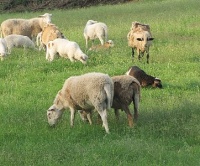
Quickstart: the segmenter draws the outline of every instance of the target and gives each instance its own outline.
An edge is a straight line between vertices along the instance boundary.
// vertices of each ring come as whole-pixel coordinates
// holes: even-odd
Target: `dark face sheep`
[[[126,72],[126,75],[129,75],[135,77],[140,83],[142,87],[153,86],[151,87],[158,88],[162,88],[162,84],[160,79],[147,74],[141,69],[140,68],[136,66],[133,66],[129,68],[128,72]]]

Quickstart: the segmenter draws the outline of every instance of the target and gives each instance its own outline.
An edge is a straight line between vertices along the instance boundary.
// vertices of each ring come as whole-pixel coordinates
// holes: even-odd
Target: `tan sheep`
[[[93,46],[88,50],[93,51],[107,50],[113,47],[114,47],[114,42],[112,40],[108,40],[107,42],[102,45],[99,45]]]
[[[149,63],[149,48],[151,45],[151,41],[154,39],[151,34],[149,25],[145,24],[142,24],[137,22],[133,22],[132,25],[131,29],[127,36],[128,41],[128,45],[132,48],[132,57],[134,57],[134,49],[138,50],[137,51],[139,61],[144,54],[146,51],[147,57],[147,63]]]
[[[9,36],[7,35],[15,34],[27,36],[34,41],[35,41],[37,34],[42,31],[42,30],[47,24],[51,22],[51,18],[52,14],[46,13],[43,15],[38,16],[40,17],[29,19],[10,19],[6,20],[1,23],[1,36],[4,37]]]

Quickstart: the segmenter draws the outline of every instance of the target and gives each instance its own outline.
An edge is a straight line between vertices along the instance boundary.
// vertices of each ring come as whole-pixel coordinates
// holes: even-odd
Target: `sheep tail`
[[[112,105],[113,101],[113,88],[112,90],[113,87],[109,84],[105,84],[104,87],[105,93],[106,91],[107,99],[107,109],[110,109]]]

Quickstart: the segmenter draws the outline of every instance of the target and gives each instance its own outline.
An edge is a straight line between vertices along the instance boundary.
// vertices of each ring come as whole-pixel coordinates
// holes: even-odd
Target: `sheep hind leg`
[[[109,131],[107,119],[107,110],[106,109],[104,110],[99,111],[98,109],[98,112],[101,117],[103,124],[104,129],[105,127],[106,133],[110,134],[108,133],[111,133]]]
[[[149,53],[147,53],[147,62],[149,65]]]
[[[122,106],[122,108],[125,112],[127,115],[128,122],[130,127],[133,127],[133,117],[128,107],[129,106],[124,106],[126,105]]]
[[[134,48],[132,48],[132,62],[134,59]]]
[[[115,114],[117,122],[118,120],[119,122],[119,110],[118,109],[114,109]]]
[[[133,98],[134,110],[134,120],[137,120],[138,119],[138,115],[139,105],[140,95],[139,94],[135,94]]]

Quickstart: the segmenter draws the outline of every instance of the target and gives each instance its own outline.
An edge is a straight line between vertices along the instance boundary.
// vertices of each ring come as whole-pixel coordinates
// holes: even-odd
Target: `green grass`
[[[50,63],[45,60],[45,53],[32,50],[14,49],[4,62],[0,62],[0,118],[0,165],[38,165],[75,165],[94,165],[99,166],[106,165],[130,165],[191,166],[198,166],[200,162],[200,118],[199,109],[200,87],[199,81],[200,75],[199,37],[200,33],[199,8],[200,0],[151,0],[132,3],[94,7],[71,10],[58,10],[29,13],[11,13],[1,14],[0,21],[10,18],[30,18],[48,12],[53,14],[52,21],[59,27],[66,37],[78,43],[85,52],[85,43],[83,35],[84,26],[88,19],[92,19],[104,22],[109,26],[109,38],[115,42],[115,47],[109,52],[86,52],[90,58],[86,66],[78,62],[72,63],[68,60],[60,58]],[[92,119],[95,123],[91,126],[82,122],[77,113],[74,128],[70,128],[69,114],[67,110],[60,122],[54,129],[47,126],[46,111],[52,103],[57,92],[62,86],[66,78],[72,76],[94,71],[107,73],[111,76],[123,74],[133,65],[137,65],[150,74],[158,77],[163,81],[163,90],[147,88],[142,89],[142,98],[140,104],[139,118],[135,127],[129,129],[125,113],[121,112],[119,124],[115,119],[114,113],[111,109],[108,114],[108,121],[111,134],[107,135],[101,125],[96,123],[96,116]],[[150,24],[152,33],[155,39],[150,50],[150,63],[146,64],[145,56],[140,63],[136,57],[133,63],[131,57],[131,50],[127,45],[126,36],[131,26],[132,20]]]

